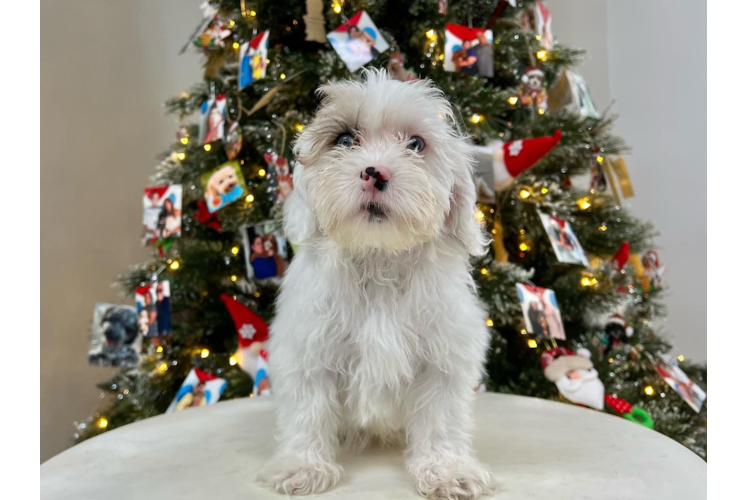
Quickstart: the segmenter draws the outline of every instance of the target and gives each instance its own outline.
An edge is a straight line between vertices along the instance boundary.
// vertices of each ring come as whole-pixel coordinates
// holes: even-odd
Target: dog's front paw
[[[307,495],[324,492],[337,484],[342,476],[343,470],[341,466],[335,463],[323,462],[310,462],[291,457],[279,457],[274,459],[261,470],[257,477],[258,482],[279,493],[290,495]]]
[[[415,476],[416,486],[420,494],[429,499],[438,500],[472,500],[491,493],[494,487],[493,477],[478,461],[470,460],[459,460],[451,463],[442,461],[426,461],[410,467],[411,472]]]

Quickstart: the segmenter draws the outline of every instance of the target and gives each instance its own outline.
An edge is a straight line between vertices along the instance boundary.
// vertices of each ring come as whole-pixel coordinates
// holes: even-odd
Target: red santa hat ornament
[[[556,130],[554,135],[532,138],[520,139],[508,142],[498,141],[491,142],[486,146],[480,146],[476,147],[478,153],[492,155],[493,161],[494,187],[496,191],[501,191],[507,188],[520,174],[533,166],[556,146],[562,137],[562,131]]]
[[[611,262],[615,263],[617,271],[620,272],[628,261],[630,256],[630,244],[626,241],[622,241],[621,245],[617,251],[612,258]]]
[[[269,368],[267,364],[268,354],[264,347],[265,342],[269,339],[269,330],[267,324],[254,312],[245,305],[222,293],[221,298],[232,316],[237,332],[239,347],[236,354],[238,365],[255,380],[253,394],[263,395],[269,393]]]

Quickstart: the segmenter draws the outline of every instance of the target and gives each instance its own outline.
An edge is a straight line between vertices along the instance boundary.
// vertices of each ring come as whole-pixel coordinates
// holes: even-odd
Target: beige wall
[[[707,361],[706,242],[707,226],[706,61],[706,3],[702,0],[683,0],[676,2],[665,0],[577,0],[573,1],[547,0],[553,15],[553,33],[561,43],[586,49],[589,57],[580,68],[600,109],[605,108],[614,100],[612,111],[620,115],[614,130],[633,148],[627,160],[636,196],[627,204],[638,217],[653,222],[660,233],[656,241],[661,260],[667,268],[666,279],[669,286],[664,302],[668,309],[668,320],[660,325],[662,333],[672,342],[676,353],[698,361]]]
[[[176,55],[199,19],[198,1],[172,0],[42,0],[41,7],[41,360],[41,458],[42,462],[71,444],[74,420],[86,418],[93,409],[100,393],[94,384],[105,380],[113,370],[87,366],[87,347],[93,306],[96,301],[121,301],[118,289],[108,286],[125,267],[146,260],[149,254],[139,244],[141,190],[154,170],[155,159],[175,138],[176,122],[163,114],[162,101],[187,89],[201,78],[200,59],[193,54]]]

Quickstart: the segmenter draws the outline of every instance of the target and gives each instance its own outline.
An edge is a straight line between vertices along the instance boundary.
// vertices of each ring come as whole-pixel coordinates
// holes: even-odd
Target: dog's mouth
[[[381,204],[370,202],[362,206],[362,209],[367,213],[369,217],[369,221],[381,222],[386,220],[388,217],[386,210]]]

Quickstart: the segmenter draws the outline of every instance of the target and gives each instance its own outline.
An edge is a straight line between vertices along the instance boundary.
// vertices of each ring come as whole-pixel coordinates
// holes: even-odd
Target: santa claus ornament
[[[605,389],[590,359],[590,352],[582,348],[575,353],[564,347],[557,347],[545,351],[541,356],[541,364],[545,377],[556,384],[560,394],[566,399],[572,402],[599,410],[603,410]]]
[[[251,309],[232,298],[224,294],[220,296],[232,317],[237,331],[239,347],[236,356],[238,364],[254,381],[253,396],[270,394],[269,370],[267,361],[268,354],[264,347],[269,337],[268,325],[255,313]]]
[[[663,280],[663,276],[666,268],[660,264],[659,256],[653,249],[641,256],[642,274],[640,278],[642,286],[645,292],[657,291],[662,289],[664,285]]]
[[[519,175],[533,166],[556,146],[562,137],[562,131],[556,130],[553,136],[520,139],[508,142],[494,141],[485,146],[474,146],[474,152],[477,162],[474,177],[479,201],[487,203],[495,203],[494,194],[508,188]]]
[[[532,66],[526,69],[522,75],[518,93],[520,104],[524,106],[532,106],[538,109],[546,110],[548,106],[548,97],[545,76],[542,70],[536,67]]]

